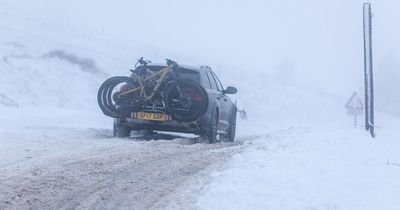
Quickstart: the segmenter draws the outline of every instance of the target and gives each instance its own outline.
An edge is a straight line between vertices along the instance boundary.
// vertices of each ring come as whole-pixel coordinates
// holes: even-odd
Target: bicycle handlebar
[[[148,60],[144,60],[142,56],[141,58],[138,59],[136,65],[135,63],[135,67],[137,67],[139,63],[141,66],[146,66],[148,64],[152,62]]]
[[[174,69],[180,68],[179,67],[178,63],[170,59],[166,59],[166,64],[170,67]],[[152,62],[148,60],[144,60],[142,56],[141,58],[138,59],[136,64],[135,65],[136,68],[138,65],[143,66],[148,66],[146,65]]]
[[[179,67],[178,63],[170,59],[166,59],[166,61],[167,65],[174,69],[175,69]]]

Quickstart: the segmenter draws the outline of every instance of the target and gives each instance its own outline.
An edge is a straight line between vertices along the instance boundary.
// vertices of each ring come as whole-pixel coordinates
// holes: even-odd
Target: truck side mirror
[[[228,86],[223,92],[226,94],[236,94],[237,93],[237,89],[234,87]]]

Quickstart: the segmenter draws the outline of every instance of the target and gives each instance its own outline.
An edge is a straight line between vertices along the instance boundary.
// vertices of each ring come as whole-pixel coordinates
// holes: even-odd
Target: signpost
[[[354,92],[353,94],[346,104],[345,108],[347,109],[347,113],[354,116],[354,126],[356,129],[357,125],[357,116],[362,115],[364,110],[364,107],[361,100],[358,95],[357,92]]]

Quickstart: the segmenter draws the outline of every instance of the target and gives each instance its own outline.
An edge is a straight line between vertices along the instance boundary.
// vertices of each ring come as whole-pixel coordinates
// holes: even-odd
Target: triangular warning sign
[[[354,92],[352,96],[351,97],[348,102],[347,102],[345,107],[348,109],[350,109],[363,110],[364,108],[363,104],[357,93],[358,92]]]

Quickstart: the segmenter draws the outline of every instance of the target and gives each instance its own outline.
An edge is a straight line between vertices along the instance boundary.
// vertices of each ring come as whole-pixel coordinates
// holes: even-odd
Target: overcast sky
[[[362,0],[254,0],[200,0],[196,1],[178,0],[115,0],[111,1],[93,0],[1,0],[5,3],[10,2],[21,11],[31,16],[44,17],[102,30],[162,49],[167,49],[185,57],[196,57],[204,63],[220,63],[235,66],[244,71],[263,71],[273,74],[282,62],[291,62],[296,72],[297,81],[308,84],[312,87],[331,86],[330,91],[344,93],[362,88],[363,51],[362,30]],[[400,31],[399,26],[400,15],[399,11],[400,1],[396,0],[372,0],[374,16],[374,32],[375,62],[377,66],[389,53],[398,58],[400,54]]]

